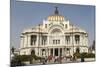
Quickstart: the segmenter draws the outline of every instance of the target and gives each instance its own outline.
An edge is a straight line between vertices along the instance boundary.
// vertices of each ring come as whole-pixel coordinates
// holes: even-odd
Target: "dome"
[[[58,15],[50,15],[52,16],[48,16],[47,19],[47,20],[52,21],[64,21],[64,16]]]
[[[65,20],[64,16],[60,15],[59,16],[59,12],[57,8],[59,7],[56,7],[56,9],[54,13],[54,15],[51,15],[47,17],[47,20],[52,21],[64,21]]]

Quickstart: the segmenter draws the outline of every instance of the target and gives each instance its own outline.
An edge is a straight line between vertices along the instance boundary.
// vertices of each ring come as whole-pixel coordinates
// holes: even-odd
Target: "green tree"
[[[14,55],[15,50],[14,46],[13,48],[12,46],[11,51]]]
[[[95,41],[94,39],[92,46],[92,50],[95,50]]]

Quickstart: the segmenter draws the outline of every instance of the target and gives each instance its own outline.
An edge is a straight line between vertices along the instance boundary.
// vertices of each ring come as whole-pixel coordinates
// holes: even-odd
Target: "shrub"
[[[78,58],[82,58],[80,57],[87,58],[95,58],[95,54],[91,53],[87,53],[86,52],[82,53],[74,53],[74,57],[75,56]]]

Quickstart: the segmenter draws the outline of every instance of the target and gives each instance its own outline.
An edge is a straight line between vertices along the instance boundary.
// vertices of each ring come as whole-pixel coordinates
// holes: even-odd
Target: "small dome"
[[[56,9],[54,13],[55,14],[47,17],[47,20],[52,21],[64,21],[65,20],[64,17],[65,16],[59,15],[59,12],[57,8],[59,7],[55,7]]]

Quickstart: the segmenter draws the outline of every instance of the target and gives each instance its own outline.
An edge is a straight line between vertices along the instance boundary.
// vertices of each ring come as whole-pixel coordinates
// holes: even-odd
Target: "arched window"
[[[46,45],[47,37],[48,36],[42,36],[42,45]]]
[[[65,42],[67,45],[70,44],[70,36],[65,36]]]
[[[76,53],[80,53],[80,50],[78,46],[76,49]]]
[[[36,37],[37,39],[36,35],[31,35],[31,45],[35,45],[36,43]]]
[[[35,51],[33,49],[31,52],[31,55],[35,55]]]
[[[80,36],[79,35],[75,35],[75,40],[76,44],[79,44],[80,40]]]
[[[53,29],[51,33],[54,34],[58,34],[63,32],[61,30],[56,28],[57,29]]]

